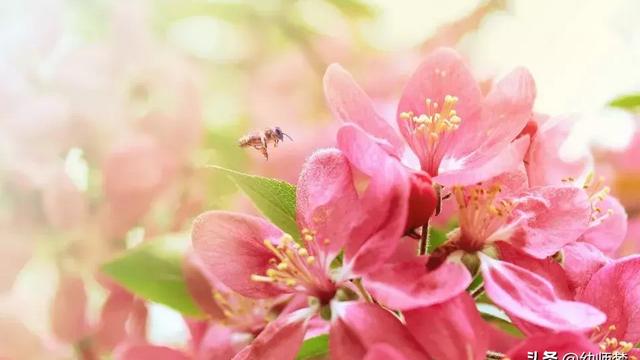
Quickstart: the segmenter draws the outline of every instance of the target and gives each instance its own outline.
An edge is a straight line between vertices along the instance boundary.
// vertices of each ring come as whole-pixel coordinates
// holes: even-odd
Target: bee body
[[[249,134],[242,137],[238,140],[239,147],[251,147],[261,152],[265,159],[268,159],[268,144],[273,143],[274,148],[277,147],[278,143],[284,141],[285,136],[291,140],[293,139],[278,127],[266,129],[260,133]]]

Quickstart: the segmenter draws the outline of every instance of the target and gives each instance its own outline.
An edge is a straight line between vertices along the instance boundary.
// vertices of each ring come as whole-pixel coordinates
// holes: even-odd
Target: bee
[[[278,143],[284,141],[285,136],[292,141],[294,140],[287,134],[282,131],[280,127],[275,127],[266,129],[260,133],[248,134],[242,137],[238,141],[239,147],[252,147],[257,150],[261,152],[264,157],[268,160],[268,152],[267,148],[269,143],[272,142],[274,147],[277,147]]]

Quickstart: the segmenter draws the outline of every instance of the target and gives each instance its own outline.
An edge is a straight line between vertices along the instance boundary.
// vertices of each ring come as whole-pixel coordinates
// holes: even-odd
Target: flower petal
[[[607,336],[633,343],[640,341],[640,278],[638,274],[640,270],[640,254],[620,259],[606,265],[594,274],[582,292],[577,295],[577,299],[593,305],[604,311],[607,316],[605,328],[609,325],[615,325],[615,329]]]
[[[387,344],[381,343],[383,344],[377,344],[372,346],[366,353],[364,360],[407,360],[404,356],[392,346]]]
[[[269,265],[269,261],[274,255],[265,247],[263,242],[267,239],[277,239],[284,235],[281,231],[263,219],[251,216],[221,211],[210,211],[199,216],[194,222],[192,234],[192,240],[195,251],[202,261],[207,271],[233,290],[244,296],[255,298],[271,297],[282,293],[284,291],[268,283],[257,282],[250,279],[252,274],[264,275]]]
[[[74,344],[83,338],[88,335],[89,327],[86,314],[87,302],[87,297],[83,280],[77,276],[66,274],[61,274],[58,287],[51,308],[51,321],[53,334],[59,339],[69,344]]]
[[[592,164],[593,160],[590,154],[586,153],[576,159],[567,159],[561,155],[560,150],[563,145],[566,141],[576,119],[564,116],[553,117],[548,119],[542,116],[538,115],[535,119],[538,124],[538,129],[532,140],[527,156],[527,172],[531,186],[561,185],[564,179],[571,178],[577,179],[586,173]]]
[[[529,72],[522,68],[517,68],[499,81],[491,90],[483,102],[481,116],[477,121],[465,121],[464,116],[459,129],[454,134],[454,147],[451,152],[453,157],[460,158],[477,151],[490,154],[497,154],[517,137],[526,125],[532,114],[532,109],[536,94],[535,83]]]
[[[472,123],[479,120],[482,96],[479,88],[471,73],[460,56],[453,49],[441,48],[436,50],[421,64],[407,84],[398,106],[397,119],[400,131],[410,145],[413,136],[406,120],[399,117],[402,112],[413,112],[415,116],[425,113],[425,100],[428,98],[439,104],[443,104],[446,95],[454,96],[460,99],[455,109],[458,115],[462,120],[462,126],[466,126],[465,122]],[[417,152],[418,157],[431,154],[421,154]]]
[[[126,329],[126,324],[134,304],[134,296],[121,288],[116,290],[112,290],[102,308],[100,319],[95,337],[100,349],[104,351],[110,351],[117,345],[126,338],[127,334]]]
[[[499,306],[509,313],[525,321],[539,326],[557,331],[587,331],[604,322],[606,317],[601,311],[585,303],[561,300],[556,294],[551,284],[542,277],[527,270],[506,262],[498,261],[480,253],[482,262],[481,269],[484,280],[484,287],[489,297]]]
[[[591,205],[588,197],[582,189],[569,186],[548,186],[532,189],[525,197],[520,200],[514,211],[514,217],[522,217],[526,220],[520,224],[519,229],[510,239],[510,243],[537,258],[543,258],[552,255],[560,250],[563,246],[576,240],[587,230],[591,211]]]
[[[489,325],[483,321],[475,305],[474,301],[468,293],[464,292],[446,302],[427,307],[411,310],[404,313],[408,329],[433,359],[485,359],[489,341]]]
[[[358,202],[353,205],[353,211],[358,217],[353,219],[353,228],[348,236],[345,246],[345,270],[354,274],[365,274],[380,266],[385,260],[393,254],[404,232],[408,213],[408,202],[410,188],[408,173],[396,158],[389,155],[368,135],[361,129],[354,125],[346,124],[338,132],[338,146],[348,158],[355,172],[363,174],[366,178],[366,189],[363,189]]]
[[[607,257],[597,248],[590,243],[582,242],[570,243],[563,248],[563,263],[569,284],[574,293],[580,293],[587,284],[591,278],[598,270],[611,261],[608,257]]]
[[[499,256],[500,260],[505,261],[530,271],[545,278],[552,286],[556,294],[563,299],[573,299],[574,294],[571,290],[567,276],[565,271],[559,263],[550,257],[542,259],[534,258],[506,243],[498,243]]]
[[[280,317],[271,323],[252,341],[252,343],[239,352],[233,359],[236,360],[283,360],[294,359],[303,341],[310,313],[309,309],[303,309]]]
[[[334,117],[345,122],[351,122],[358,125],[370,134],[389,143],[390,149],[394,155],[402,155],[404,144],[400,137],[388,122],[387,122],[377,113],[371,100],[355,81],[351,75],[338,64],[331,64],[328,68],[324,76],[324,90],[328,105],[332,112]]]
[[[507,172],[511,172],[517,170],[521,165],[529,144],[529,137],[525,136],[518,139],[507,145],[497,153],[490,153],[479,150],[462,159],[452,158],[444,158],[440,166],[440,170],[439,175],[433,178],[434,182],[447,186],[451,186],[456,185],[461,186],[470,185],[487,180]]]
[[[213,319],[224,319],[223,311],[213,297],[214,288],[201,269],[202,264],[199,258],[192,254],[186,256],[183,265],[183,273],[188,291],[198,306]]]
[[[233,337],[234,333],[232,329],[219,324],[213,323],[207,330],[198,347],[196,360],[201,360],[214,359],[227,360],[232,359],[238,351],[238,344],[235,343]]]
[[[364,285],[377,301],[392,309],[405,310],[432,305],[443,302],[452,298],[464,291],[471,281],[471,277],[465,266],[460,263],[452,261],[446,261],[434,271],[427,271],[425,266],[426,260],[424,256],[412,260],[386,265],[374,272],[367,275],[364,280]]]
[[[570,353],[579,354],[599,354],[601,351],[592,341],[583,334],[572,332],[560,332],[552,335],[546,334],[540,334],[532,336],[523,341],[517,346],[507,353],[507,358],[515,360],[528,359],[530,352],[536,352],[543,355],[546,352],[557,352],[557,359],[564,359],[566,354]]]
[[[609,212],[611,214],[591,225],[589,229],[581,236],[580,241],[588,242],[600,249],[605,255],[613,255],[618,249],[624,240],[627,232],[627,214],[624,208],[617,199],[609,195],[597,205],[603,215]]]
[[[357,360],[362,359],[371,347],[381,344],[389,344],[406,359],[424,359],[425,355],[421,348],[401,322],[389,312],[373,304],[356,302],[331,302],[332,317],[329,341],[330,358],[334,360]]]
[[[353,204],[358,200],[349,163],[346,157],[338,149],[327,149],[315,152],[307,161],[303,167],[297,186],[297,220],[300,227],[314,230],[322,246],[329,246],[326,250],[329,259],[336,255],[342,247],[354,215]],[[331,240],[325,245],[324,239]]]

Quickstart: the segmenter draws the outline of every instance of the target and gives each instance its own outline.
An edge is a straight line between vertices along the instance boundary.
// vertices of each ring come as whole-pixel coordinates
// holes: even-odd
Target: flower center
[[[452,191],[458,204],[459,212],[459,218],[461,233],[458,242],[461,249],[470,252],[482,250],[488,238],[507,222],[507,218],[511,213],[515,205],[512,201],[505,199],[496,199],[501,191],[501,187],[496,184],[487,189],[480,185],[465,187],[453,187]]]
[[[462,119],[457,114],[454,108],[458,101],[456,96],[446,95],[442,106],[428,98],[425,101],[425,112],[417,115],[412,112],[402,112],[399,117],[407,121],[409,130],[413,135],[409,141],[409,144],[416,153],[420,157],[422,168],[433,176],[437,175],[438,167],[446,149],[438,145],[442,144],[444,139],[452,132],[458,129]]]
[[[212,295],[215,303],[222,311],[225,318],[223,322],[236,328],[252,331],[254,327],[261,328],[265,324],[275,319],[276,314],[272,310],[273,304],[267,300],[256,300],[247,298],[231,292],[223,292],[215,290]]]
[[[598,342],[599,347],[601,351],[605,353],[618,354],[627,354],[633,349],[634,345],[633,343],[625,341],[621,341],[614,337],[609,336],[611,332],[615,331],[616,328],[615,325],[610,325],[605,332],[600,327],[596,327],[591,337],[592,340]],[[636,356],[631,356],[627,358],[630,360],[638,360]]]
[[[590,220],[592,225],[597,225],[613,214],[613,210],[609,209],[604,213],[598,204],[603,201],[610,193],[610,188],[605,185],[605,178],[601,176],[596,178],[594,172],[590,172],[585,179],[582,187],[588,195],[591,203],[591,207],[592,211]],[[574,183],[575,179],[570,177],[562,180],[567,183]]]
[[[323,266],[322,254],[314,232],[303,228],[302,235],[305,245],[303,246],[295,242],[291,236],[286,234],[280,239],[277,245],[266,239],[263,244],[275,255],[269,260],[270,266],[263,275],[255,274],[250,277],[254,281],[270,283],[314,296],[322,300],[330,300],[335,293],[335,285],[329,278]]]

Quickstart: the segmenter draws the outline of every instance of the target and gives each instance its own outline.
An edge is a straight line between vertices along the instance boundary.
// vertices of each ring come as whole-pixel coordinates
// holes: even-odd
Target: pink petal
[[[517,170],[521,165],[529,144],[529,137],[524,136],[508,144],[497,153],[484,152],[481,150],[473,153],[466,158],[458,159],[453,159],[445,158],[440,167],[440,171],[439,175],[433,178],[434,182],[444,185],[449,186],[457,185],[461,186],[470,185],[487,180],[504,173]]]
[[[616,328],[607,336],[633,343],[640,341],[640,279],[638,275],[640,271],[640,255],[619,259],[605,266],[595,273],[585,288],[576,298],[581,301],[591,304],[605,312],[607,319],[604,329],[613,324]]]
[[[148,312],[146,304],[143,300],[137,299],[134,302],[128,324],[128,338],[133,341],[142,341],[147,338],[147,328]]]
[[[132,309],[134,301],[133,295],[123,290],[111,292],[102,308],[101,313],[100,320],[95,336],[101,350],[106,351],[110,351],[117,345],[127,337],[126,324]]]
[[[526,69],[520,68],[514,70],[498,82],[491,90],[483,102],[481,115],[478,120],[465,122],[465,118],[461,117],[463,122],[454,135],[452,154],[453,158],[463,158],[467,155],[478,151],[482,153],[497,154],[516,138],[525,127],[532,114],[532,108],[536,93],[534,80]]]
[[[57,291],[55,295],[51,309],[51,322],[53,334],[59,339],[70,344],[74,344],[83,338],[88,335],[89,326],[86,315],[87,297],[84,284],[81,278],[67,274],[61,274]]]
[[[232,360],[283,360],[294,359],[303,341],[307,325],[307,321],[310,315],[309,309],[302,309],[302,310],[282,316],[272,322],[255,338],[251,344],[246,347],[235,356]]]
[[[199,264],[200,260],[195,255],[186,256],[183,265],[183,273],[188,291],[199,307],[213,319],[224,319],[225,317],[223,311],[213,297],[214,288],[201,269],[202,264]]]
[[[446,302],[428,307],[421,308],[405,312],[405,319],[409,330],[433,359],[484,359],[488,348],[488,324],[483,321],[475,305],[474,301],[468,293],[464,292]]]
[[[356,83],[351,75],[338,64],[331,64],[326,71],[324,78],[324,90],[327,101],[334,117],[346,122],[351,122],[358,125],[370,134],[378,138],[385,140],[390,144],[393,154],[398,155],[402,155],[404,144],[402,140],[389,123],[388,123],[375,111],[373,103],[367,95]]]
[[[339,147],[347,157],[355,170],[367,177],[367,183],[357,203],[353,205],[353,211],[358,217],[352,220],[353,229],[349,235],[345,247],[345,268],[350,270],[354,274],[365,274],[380,266],[385,260],[393,254],[405,229],[408,211],[409,185],[408,173],[398,160],[389,155],[368,135],[361,129],[354,125],[348,124],[341,127],[338,133],[338,143]]]
[[[367,275],[364,283],[366,288],[378,302],[390,308],[402,311],[420,307],[428,306],[443,302],[456,296],[465,290],[471,281],[471,276],[465,266],[458,262],[446,261],[434,271],[427,271],[425,265],[427,257],[420,257],[412,260],[393,264],[388,264],[376,271]]]
[[[508,352],[507,357],[513,360],[522,360],[529,359],[528,352],[537,352],[540,359],[545,352],[557,352],[557,359],[563,359],[566,353],[574,353],[580,355],[586,353],[590,353],[595,355],[600,353],[600,350],[592,341],[582,334],[573,332],[560,332],[552,335],[546,334],[541,334],[530,337]]]
[[[192,234],[192,239],[195,252],[201,259],[207,271],[233,290],[244,296],[255,298],[262,298],[275,296],[284,292],[277,287],[270,284],[251,280],[251,274],[263,275],[269,267],[269,259],[275,256],[266,248],[263,242],[267,239],[277,239],[284,235],[281,231],[263,219],[251,216],[220,211],[210,211],[199,216],[194,222]]]
[[[303,167],[297,186],[297,215],[300,228],[314,229],[320,244],[324,244],[324,239],[329,239],[328,258],[333,258],[341,249],[354,216],[353,205],[357,200],[357,196],[349,163],[344,155],[336,149],[328,149],[315,152],[307,161]]]
[[[498,243],[499,255],[500,260],[505,261],[530,271],[546,279],[552,286],[557,296],[565,300],[573,299],[574,294],[569,285],[569,280],[565,271],[559,263],[550,257],[542,259],[534,258],[519,250],[505,243]]]
[[[114,357],[117,360],[189,360],[190,358],[182,352],[168,347],[143,344],[135,345],[129,346],[119,349],[115,352]]]
[[[520,200],[514,212],[514,217],[522,217],[526,220],[519,226],[519,230],[511,237],[510,242],[515,246],[535,257],[542,258],[553,255],[565,245],[578,239],[580,235],[586,231],[591,213],[591,206],[587,195],[582,189],[568,186],[548,186],[531,190],[527,196]]]
[[[580,293],[587,284],[593,275],[595,273],[612,260],[604,255],[601,251],[591,244],[584,242],[577,242],[568,245],[563,248],[563,265],[570,286],[574,293]]]
[[[472,123],[479,120],[481,105],[481,94],[477,83],[459,55],[453,49],[441,48],[434,51],[420,66],[406,85],[398,107],[397,117],[399,130],[411,145],[412,132],[407,126],[406,120],[400,118],[400,114],[404,112],[413,112],[416,116],[425,113],[425,100],[428,98],[442,105],[446,95],[456,96],[459,100],[455,110],[462,120],[461,129],[467,122]],[[419,157],[431,155],[416,153]],[[448,144],[440,144],[448,146]]]
[[[198,349],[203,339],[205,334],[209,327],[209,322],[206,320],[192,319],[184,317],[184,321],[189,331],[190,337],[191,337],[189,343],[191,349]]]
[[[234,343],[233,332],[230,328],[214,323],[207,330],[197,350],[196,355],[194,360],[207,360],[211,359],[228,360],[232,359],[237,352],[237,344]]]
[[[382,344],[387,344],[391,346],[406,359],[424,359],[425,355],[419,345],[400,321],[389,312],[373,304],[354,302],[332,302],[332,320],[329,341],[330,359],[335,360],[358,360],[364,358],[368,350],[374,346]]]
[[[601,211],[601,216],[610,211],[611,215],[596,223],[591,225],[589,229],[581,236],[580,241],[588,242],[600,249],[605,255],[613,256],[624,240],[627,232],[627,214],[624,208],[617,199],[609,195],[605,199],[597,204],[598,207]]]
[[[556,294],[551,284],[542,277],[512,264],[492,259],[480,252],[482,263],[481,268],[484,280],[484,286],[487,293],[494,303],[509,313],[532,324],[557,331],[587,331],[604,322],[606,317],[601,311],[585,303],[561,300]]]
[[[404,356],[392,346],[387,344],[377,344],[371,347],[366,353],[364,360],[407,360]]]
[[[562,116],[555,117],[548,119],[542,116],[538,115],[535,120],[539,124],[538,130],[532,140],[527,157],[527,171],[531,186],[561,185],[564,179],[571,178],[577,179],[586,173],[591,165],[592,161],[591,155],[587,153],[576,159],[565,159],[560,154],[560,149],[566,141],[576,119],[570,117]]]

